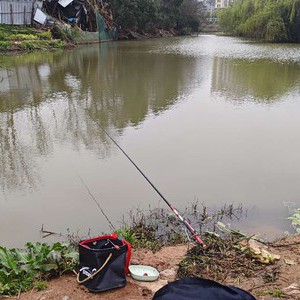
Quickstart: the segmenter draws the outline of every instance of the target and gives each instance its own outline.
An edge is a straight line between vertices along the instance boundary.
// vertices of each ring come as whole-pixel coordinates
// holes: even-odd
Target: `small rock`
[[[65,296],[61,299],[64,300],[70,300],[70,297],[69,296]]]
[[[157,280],[152,282],[134,281],[134,284],[142,287],[143,288],[147,289],[153,294],[158,290],[167,284],[168,284],[168,281],[163,279],[159,279]]]
[[[294,261],[290,259],[284,259],[285,264],[290,265],[295,265],[298,264]]]
[[[300,286],[296,283],[294,283],[292,284],[286,288],[283,289],[284,293],[290,296],[293,295],[300,295]]]
[[[131,265],[139,265],[139,264],[138,260],[132,259],[131,260]]]
[[[175,268],[170,268],[172,269],[167,269],[163,271],[160,272],[160,277],[163,279],[165,279],[169,281],[172,281],[176,279],[177,271],[177,269]]]
[[[142,289],[142,294],[144,297],[147,296],[151,294],[151,291],[147,289],[143,288],[145,289]]]

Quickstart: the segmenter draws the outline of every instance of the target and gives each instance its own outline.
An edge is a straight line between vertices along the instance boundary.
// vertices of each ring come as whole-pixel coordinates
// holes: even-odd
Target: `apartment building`
[[[233,1],[234,0],[216,0],[215,3],[215,8],[219,9],[220,8],[225,8],[229,6],[230,6]]]

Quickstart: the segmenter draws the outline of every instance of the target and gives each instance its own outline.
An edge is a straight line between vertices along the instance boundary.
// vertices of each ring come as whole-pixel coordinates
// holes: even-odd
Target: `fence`
[[[13,0],[15,1],[4,0],[6,1],[0,0],[0,24],[17,25],[30,25],[32,22],[33,13],[35,8],[35,0]]]

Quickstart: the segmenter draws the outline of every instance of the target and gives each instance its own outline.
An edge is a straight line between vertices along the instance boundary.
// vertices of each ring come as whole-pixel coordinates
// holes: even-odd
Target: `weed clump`
[[[166,245],[173,245],[185,243],[193,241],[193,239],[185,226],[172,212],[162,208],[150,209],[146,211],[136,210],[130,212],[128,220],[123,222],[123,227],[117,232],[128,241],[132,240],[133,247],[148,248],[155,251]],[[232,205],[226,205],[213,212],[208,211],[207,207],[196,202],[185,209],[184,216],[202,236],[204,232],[211,231],[215,231],[216,223],[222,220],[228,220],[239,219],[243,213],[242,206],[235,207]]]
[[[72,271],[78,262],[78,255],[77,250],[68,244],[61,243],[57,243],[50,245],[39,243],[27,243],[24,250],[14,248],[12,249],[8,249],[4,247],[0,247],[0,296],[5,295],[12,296],[24,291],[27,291],[33,288],[40,290],[46,288],[47,284],[46,280],[54,276],[61,275],[66,272]]]
[[[32,28],[21,27],[13,26],[0,25],[0,51],[4,52],[15,51],[46,50],[60,48],[64,48],[67,44],[66,42],[59,39],[54,39],[50,30],[45,30],[43,31]]]
[[[123,219],[123,226],[117,233],[128,241],[136,248],[146,248],[153,251],[157,251],[166,245],[172,245],[187,242],[187,237],[182,229],[182,224],[174,215],[169,213],[164,209],[151,209],[147,211],[138,210],[129,212],[129,220],[125,221]]]
[[[0,39],[0,51],[5,51],[9,49],[12,44],[12,42],[5,41],[1,41]]]
[[[186,257],[181,262],[179,266],[178,275],[180,278],[190,276],[194,277],[207,278],[224,283],[227,279],[248,278],[252,277],[259,272],[264,272],[266,264],[256,258],[251,248],[241,243],[246,239],[232,233],[222,237],[215,234],[207,234],[205,237],[206,244],[210,246],[206,249],[198,246],[194,247],[188,251]]]

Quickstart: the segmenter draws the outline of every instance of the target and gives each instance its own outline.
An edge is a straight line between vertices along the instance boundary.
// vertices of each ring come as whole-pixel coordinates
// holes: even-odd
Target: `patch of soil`
[[[131,30],[126,30],[119,34],[119,39],[122,40],[137,40],[155,38],[164,38],[169,37],[178,36],[179,34],[176,30],[172,28],[168,30],[158,28],[151,32],[139,32]]]
[[[137,287],[132,283],[130,282],[123,288],[113,290],[105,292],[99,293],[91,293],[87,290],[77,284],[75,275],[65,275],[60,278],[56,279],[50,281],[48,286],[46,290],[42,291],[37,291],[33,290],[29,292],[22,294],[18,299],[25,300],[66,300],[103,299],[111,300],[114,299],[128,299],[129,294],[132,300],[139,299],[152,299],[147,297],[148,291]]]
[[[290,237],[274,242],[268,246],[268,252],[280,255],[280,260],[273,265],[266,267],[264,271],[259,274],[256,274],[251,280],[252,286],[244,280],[240,287],[247,289],[255,295],[265,294],[267,292],[276,294],[276,290],[283,292],[282,298],[300,300],[300,236],[299,236]],[[257,299],[268,299],[263,297]],[[274,300],[274,296],[269,298]]]

